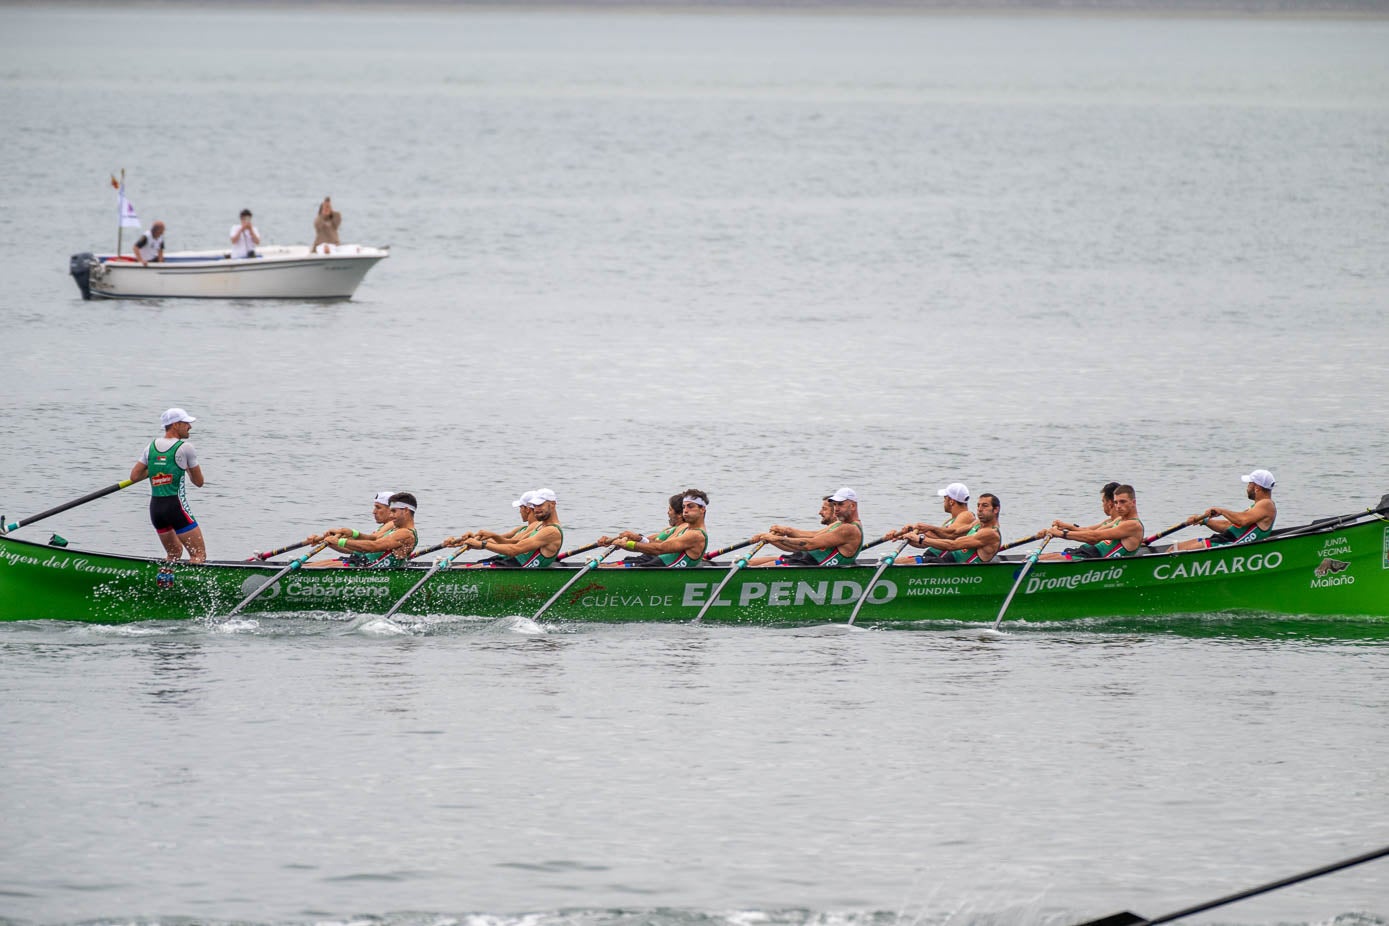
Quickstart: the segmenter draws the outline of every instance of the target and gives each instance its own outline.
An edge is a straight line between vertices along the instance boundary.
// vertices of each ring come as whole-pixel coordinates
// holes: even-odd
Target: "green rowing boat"
[[[1389,625],[1389,498],[1376,509],[1282,530],[1261,542],[1179,553],[1163,547],[1148,555],[1105,561],[1040,562],[1026,575],[1008,612],[1009,622],[1053,622],[1088,618],[1229,613],[1366,618]],[[58,548],[0,535],[0,618],[7,620],[51,619],[102,623],[218,617],[282,570],[275,564],[227,562],[174,566],[172,581],[159,560]],[[873,584],[874,562],[839,568],[764,568],[739,570],[703,618],[718,623],[808,624],[846,621],[867,585],[870,589],[859,623],[992,622],[1023,566],[1019,556],[984,565],[893,565]],[[695,617],[728,570],[717,565],[697,570],[600,569],[578,579],[546,614],[555,621],[685,621]],[[495,617],[531,614],[575,574],[572,568],[518,570],[457,567],[440,571],[405,603],[401,614]],[[300,569],[285,576],[247,605],[245,615],[303,612],[384,613],[420,579],[427,564],[391,569]]]

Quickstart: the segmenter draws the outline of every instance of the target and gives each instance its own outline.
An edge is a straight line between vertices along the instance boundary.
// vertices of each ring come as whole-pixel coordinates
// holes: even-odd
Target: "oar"
[[[1042,538],[1046,533],[1046,528],[1026,537],[1002,545],[998,548],[999,552],[1029,543]]]
[[[389,618],[399,611],[406,601],[431,578],[439,571],[449,568],[456,557],[467,551],[467,547],[461,547],[455,552],[433,562],[423,577],[419,580],[398,600],[392,606],[382,617]]]
[[[1128,911],[1117,913],[1078,925],[1080,926],[1154,926],[1192,915],[1264,893],[1351,867],[1389,855],[1389,845],[1376,850],[1223,897],[1150,919]]]
[[[1030,554],[1008,594],[992,627],[993,632],[997,630],[1013,598],[1023,579],[1028,573],[1052,538],[1048,536],[1038,548]]]
[[[143,480],[131,480],[127,479],[102,489],[83,496],[16,522],[5,524],[3,516],[0,514],[0,536],[14,530],[121,490]]]
[[[1167,536],[1189,526],[1193,526],[1206,523],[1210,518],[1202,518],[1193,525],[1189,525],[1185,520],[1142,539],[1142,545],[1148,545],[1159,539]]]
[[[267,581],[236,605],[228,615],[229,617],[237,614],[248,604],[272,586],[280,579],[291,571],[299,569],[306,561],[327,547],[328,543],[320,543],[307,553],[291,561]]]
[[[577,570],[575,574],[533,615],[532,620],[537,620],[581,577],[591,570],[597,568],[600,563],[619,548],[612,546],[600,557],[591,558],[585,562],[584,566]]]
[[[1357,521],[1368,515],[1384,516],[1389,515],[1389,494],[1385,494],[1380,500],[1377,506],[1339,516],[1315,520],[1309,524],[1278,529],[1270,532],[1270,537],[1294,535],[1307,532],[1329,530],[1339,527],[1347,523]]]
[[[264,552],[257,551],[247,561],[263,561],[308,545],[310,541],[307,539],[268,551]]]
[[[727,547],[706,553],[703,558],[705,561],[711,561],[719,556],[748,546],[754,543],[754,539],[748,539],[731,545]]]
[[[889,534],[886,534],[873,541],[863,545],[859,552],[870,549],[889,541],[893,537]],[[899,547],[898,554],[901,551]],[[894,558],[897,554],[893,554]]]
[[[871,590],[886,569],[894,563],[896,557],[908,546],[909,541],[904,541],[896,550],[883,557],[878,568],[873,575],[855,606],[848,621],[848,625],[852,626],[855,622],[858,614],[863,605],[868,599]],[[876,543],[886,541],[886,536]]]
[[[602,544],[596,541],[567,552],[560,553],[556,558],[556,562],[575,555],[593,550],[602,545]]]
[[[444,548],[448,545],[444,543],[440,543],[414,552],[410,555],[410,559],[416,559]],[[460,547],[460,552],[463,550]]]
[[[750,553],[736,560],[733,566],[718,584],[709,598],[702,607],[691,623],[697,624],[701,622],[704,615],[717,598],[719,594],[731,578],[741,569],[746,566],[750,559],[767,543],[764,541],[757,544]],[[743,546],[747,544],[739,544]]]

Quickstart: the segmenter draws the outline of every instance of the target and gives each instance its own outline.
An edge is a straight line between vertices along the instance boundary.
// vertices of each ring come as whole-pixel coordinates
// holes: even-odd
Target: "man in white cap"
[[[864,533],[858,510],[858,496],[852,488],[846,486],[839,489],[825,500],[832,505],[835,521],[818,531],[801,531],[774,524],[769,531],[753,536],[753,541],[767,543],[791,555],[776,558],[773,565],[786,566],[816,565],[821,566],[852,566],[864,543]]]
[[[344,559],[326,561],[320,565],[329,568],[339,568],[347,566],[391,567],[408,565],[410,554],[418,544],[418,535],[413,518],[419,505],[416,496],[407,492],[398,492],[391,494],[387,502],[391,522],[390,526],[371,536],[337,536],[330,548],[336,552],[348,554]]]
[[[373,518],[377,525],[376,529],[365,533],[348,527],[332,528],[321,534],[310,536],[307,540],[307,545],[316,545],[322,542],[333,544],[339,539],[345,537],[353,539],[380,539],[396,530],[390,507],[390,498],[394,493],[386,490],[375,494],[373,501]],[[360,565],[366,562],[360,555],[350,554],[342,558],[343,565]],[[307,562],[306,566],[320,568],[333,565],[330,561]],[[351,559],[354,555],[359,556],[356,563]]]
[[[965,535],[977,524],[977,517],[969,509],[970,491],[964,483],[954,482],[936,493],[942,498],[942,506],[947,518],[939,525],[921,522],[904,526],[891,534],[891,539],[906,539],[920,535],[952,540]],[[936,557],[944,553],[943,549],[932,546],[925,549],[925,555]]]
[[[185,476],[197,487],[204,486],[204,477],[194,447],[188,439],[194,418],[183,409],[175,407],[169,409],[160,416],[164,434],[150,443],[136,460],[129,477],[136,482],[149,476],[151,487],[150,518],[171,563],[180,560],[186,548],[191,563],[202,563],[207,558],[202,530],[187,508],[184,488]]]
[[[529,531],[534,520],[534,492],[528,490],[522,493],[520,497],[511,503],[512,507],[517,508],[522,521],[521,524],[502,533],[486,530],[470,531],[459,536],[446,538],[443,542],[445,546],[462,547],[468,539],[488,540],[489,544],[497,542],[509,542],[518,538],[521,533]],[[508,559],[500,555],[493,555],[471,565],[488,565]]]
[[[552,489],[542,488],[530,493],[531,520],[530,527],[517,532],[512,539],[494,541],[479,532],[471,536],[449,539],[453,541],[447,545],[483,550],[500,555],[503,559],[488,561],[485,565],[496,568],[547,568],[555,562],[563,544],[563,529],[557,514],[557,497]],[[483,564],[465,564],[471,566]]]
[[[1249,507],[1241,511],[1218,507],[1211,507],[1186,519],[1188,526],[1206,520],[1206,526],[1217,533],[1209,537],[1178,543],[1178,550],[1202,549],[1233,544],[1248,543],[1263,539],[1270,535],[1278,511],[1271,495],[1276,481],[1270,470],[1256,469],[1240,478],[1245,484],[1246,496],[1251,502]]]
[[[971,564],[991,562],[1002,542],[999,518],[1001,503],[997,495],[985,493],[979,497],[976,508],[976,518],[972,526],[962,534],[952,538],[925,532],[901,537],[915,547],[942,551],[938,553],[925,552],[921,556],[898,560],[898,564],[917,563]]]

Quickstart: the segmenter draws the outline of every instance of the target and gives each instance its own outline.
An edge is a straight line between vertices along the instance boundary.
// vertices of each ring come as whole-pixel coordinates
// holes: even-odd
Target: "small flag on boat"
[[[140,228],[141,224],[136,209],[126,196],[123,187],[118,185],[118,204],[119,226],[123,228],[127,227]]]
[[[120,190],[120,183],[115,176],[116,175],[111,175],[110,180],[112,188],[116,190]]]

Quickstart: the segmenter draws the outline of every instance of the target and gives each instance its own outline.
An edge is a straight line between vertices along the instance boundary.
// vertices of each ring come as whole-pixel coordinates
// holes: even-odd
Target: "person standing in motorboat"
[[[341,213],[334,210],[329,196],[325,196],[314,219],[315,238],[309,253],[316,253],[322,244],[323,248],[322,253],[330,253],[328,245],[335,246],[340,244],[338,230],[342,220]]]
[[[151,226],[149,230],[140,236],[133,246],[134,255],[142,266],[147,266],[149,262],[164,262],[164,240],[165,226],[162,221],[156,220]]]
[[[261,241],[258,231],[252,223],[252,212],[248,209],[243,209],[240,214],[240,223],[230,229],[231,258],[251,258],[257,256],[254,249]]]

